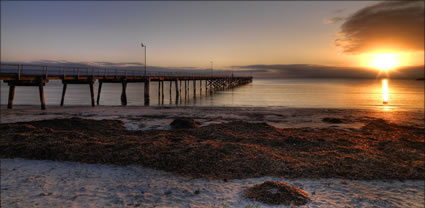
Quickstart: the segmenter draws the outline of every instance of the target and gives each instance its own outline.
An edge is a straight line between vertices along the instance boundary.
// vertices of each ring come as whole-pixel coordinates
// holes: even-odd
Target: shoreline
[[[278,128],[299,127],[294,123],[304,123],[306,124],[300,126],[324,127],[316,124],[321,122],[320,118],[325,117],[356,117],[360,121],[366,120],[361,118],[374,118],[386,120],[390,122],[402,124],[402,123],[418,125],[425,127],[423,123],[425,113],[425,109],[414,109],[410,110],[402,109],[363,109],[323,108],[304,108],[282,107],[229,107],[207,106],[105,106],[98,106],[94,107],[88,106],[67,106],[63,107],[57,106],[48,108],[40,111],[39,106],[19,106],[13,109],[8,109],[3,104],[0,107],[0,123],[8,123],[41,120],[55,118],[68,118],[75,117],[91,119],[99,119],[108,118],[121,120],[127,124],[127,118],[147,117],[151,116],[155,119],[181,117],[192,117],[218,119],[222,118],[227,119],[245,119],[249,121],[262,121],[267,122]],[[277,118],[272,116],[277,114]],[[301,122],[299,118],[304,120]],[[284,117],[284,119],[278,117]]]

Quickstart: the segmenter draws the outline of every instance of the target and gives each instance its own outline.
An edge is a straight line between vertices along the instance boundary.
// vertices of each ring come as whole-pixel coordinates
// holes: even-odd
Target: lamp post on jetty
[[[145,46],[142,42],[141,45],[141,47],[144,48],[144,54],[145,58],[144,65],[144,75],[145,77],[147,72],[146,67],[146,44]]]

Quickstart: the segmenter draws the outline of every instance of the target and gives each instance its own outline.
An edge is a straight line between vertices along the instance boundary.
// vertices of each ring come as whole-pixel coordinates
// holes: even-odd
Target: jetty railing
[[[208,77],[231,77],[232,73],[227,71],[225,72],[219,71],[209,72],[199,72],[195,73],[189,72],[162,72],[154,71],[156,72],[149,71],[145,73],[143,70],[137,69],[124,69],[120,68],[100,67],[90,67],[68,66],[44,65],[22,64],[0,64],[0,74],[16,74],[17,76],[28,75],[56,76],[131,76],[146,77],[169,76],[195,76],[199,77],[203,76]],[[238,75],[238,77],[251,77],[244,75]]]

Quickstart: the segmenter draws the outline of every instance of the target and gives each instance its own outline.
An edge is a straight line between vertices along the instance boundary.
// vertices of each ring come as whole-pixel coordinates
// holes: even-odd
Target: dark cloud
[[[341,27],[341,32],[342,38],[335,40],[336,45],[342,48],[345,53],[361,53],[378,48],[382,47],[400,50],[415,51],[424,51],[424,1],[385,1],[362,9],[353,14],[352,16],[348,17]]]
[[[378,75],[378,71],[364,68],[356,67],[345,67],[327,66],[319,65],[297,64],[289,64],[287,65],[255,65],[239,66],[238,69],[243,69],[252,70],[254,77],[275,78],[376,78]],[[396,71],[390,72],[389,76],[392,78],[399,78],[414,79],[419,78],[424,76],[424,66],[413,66],[407,67],[400,68]],[[386,76],[384,73],[382,76]]]

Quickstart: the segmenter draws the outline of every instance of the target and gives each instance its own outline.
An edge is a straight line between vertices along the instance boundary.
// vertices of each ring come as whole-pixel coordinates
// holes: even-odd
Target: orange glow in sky
[[[400,52],[393,51],[389,52],[374,51],[369,53],[360,55],[359,60],[360,66],[378,70],[382,72],[387,72],[392,70],[396,70],[397,68],[406,66],[417,65],[421,64],[421,58],[416,54],[412,53]]]

